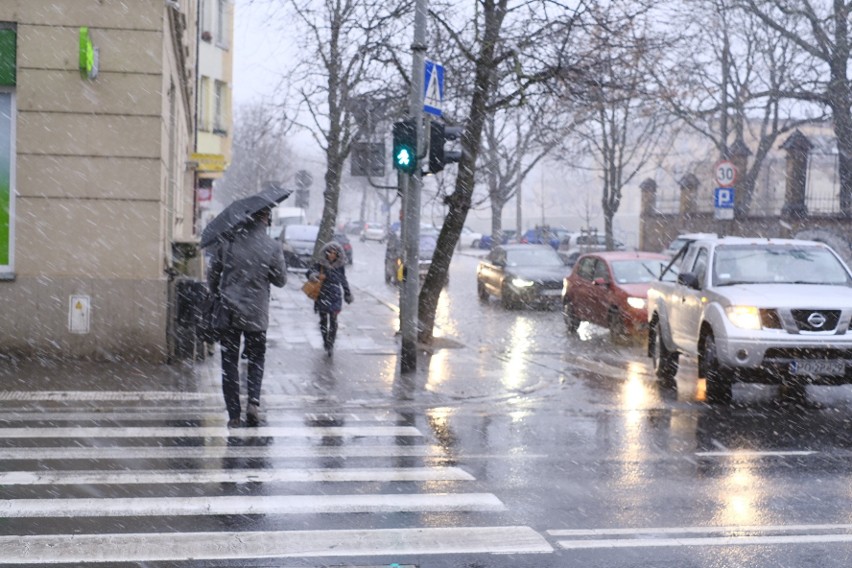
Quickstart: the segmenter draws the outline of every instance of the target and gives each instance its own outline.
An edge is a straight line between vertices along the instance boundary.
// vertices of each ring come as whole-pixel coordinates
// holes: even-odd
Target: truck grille
[[[791,314],[797,326],[800,331],[815,332],[821,332],[834,331],[837,327],[840,316],[840,310],[817,310],[793,309]]]
[[[765,360],[782,360],[805,359],[821,359],[825,360],[842,359],[852,360],[852,350],[848,349],[814,348],[768,348],[764,356]]]

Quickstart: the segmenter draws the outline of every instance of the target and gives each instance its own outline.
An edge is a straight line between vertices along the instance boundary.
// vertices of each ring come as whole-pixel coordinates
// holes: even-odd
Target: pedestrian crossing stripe
[[[444,458],[444,452],[440,447],[430,445],[400,446],[292,446],[275,444],[268,446],[179,446],[133,447],[130,453],[126,447],[52,447],[0,448],[0,460],[55,460],[88,459],[96,460],[115,459],[127,460],[142,459],[223,459],[256,458],[321,458],[338,457],[343,459],[364,457],[383,458],[417,457],[430,458]]]
[[[174,410],[164,410],[162,405],[155,407],[139,407],[94,411],[90,408],[62,408],[64,410],[24,412],[16,411],[4,412],[0,409],[0,422],[51,421],[68,421],[87,422],[103,420],[142,421],[205,421],[216,424],[223,424],[228,420],[223,406],[217,408],[211,407],[183,408],[178,412]],[[276,412],[274,416],[268,416],[268,424],[298,423],[326,421],[355,422],[392,422],[399,418],[394,415],[364,414],[345,413],[324,415],[316,414],[300,414],[282,415]]]
[[[174,470],[68,471],[26,471],[0,472],[0,486],[27,485],[158,484],[220,483],[325,482],[407,482],[430,481],[474,481],[474,477],[459,468],[453,467],[408,467],[404,468],[357,468],[335,469],[323,468],[277,469],[273,470],[255,469],[197,470],[188,471]]]
[[[299,438],[354,437],[422,437],[418,428],[407,426],[372,426],[318,427],[261,427],[228,429],[224,425],[213,427],[195,426],[173,427],[59,427],[7,428],[0,429],[0,439],[43,438],[207,438],[215,437],[244,438],[269,437]]]
[[[399,558],[415,555],[465,554],[533,554],[552,553],[554,548],[538,533],[527,526],[498,526],[490,527],[412,528],[359,530],[301,531],[193,532],[189,533],[77,534],[38,536],[0,536],[0,556],[3,562],[39,565],[65,563],[115,562],[219,561],[258,558],[335,558],[381,556]]]
[[[160,517],[226,515],[272,515],[429,512],[496,512],[505,510],[503,503],[491,493],[431,493],[424,494],[297,495],[165,497],[40,499],[22,499],[0,500],[0,517],[23,518],[124,517],[156,516]]]

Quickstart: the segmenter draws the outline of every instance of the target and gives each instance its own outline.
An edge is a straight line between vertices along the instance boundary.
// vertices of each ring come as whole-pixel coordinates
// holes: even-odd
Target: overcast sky
[[[248,0],[235,0],[235,23],[233,53],[233,70],[234,74],[233,87],[233,102],[235,109],[242,104],[263,99],[272,95],[284,68],[290,49],[283,34],[272,29],[268,17],[268,8]]]

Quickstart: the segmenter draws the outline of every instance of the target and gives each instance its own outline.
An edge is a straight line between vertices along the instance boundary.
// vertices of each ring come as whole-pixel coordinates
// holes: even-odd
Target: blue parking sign
[[[719,187],[715,189],[714,196],[714,207],[717,209],[732,209],[734,206],[734,188],[729,188]]]

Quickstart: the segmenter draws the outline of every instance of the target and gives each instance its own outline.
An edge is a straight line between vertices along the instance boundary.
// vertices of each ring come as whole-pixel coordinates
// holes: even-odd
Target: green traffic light
[[[399,166],[403,168],[408,167],[411,161],[411,157],[408,148],[401,148],[398,152],[396,156],[396,161]]]

